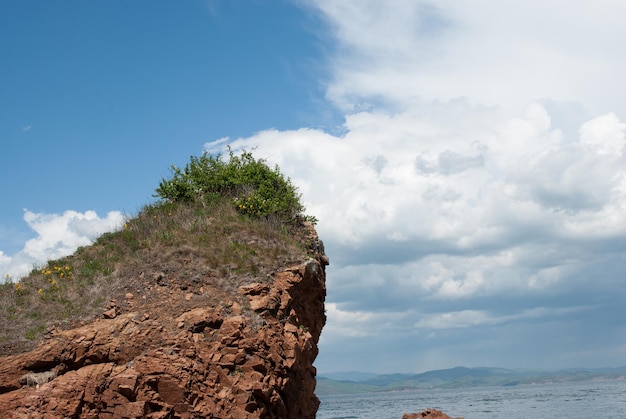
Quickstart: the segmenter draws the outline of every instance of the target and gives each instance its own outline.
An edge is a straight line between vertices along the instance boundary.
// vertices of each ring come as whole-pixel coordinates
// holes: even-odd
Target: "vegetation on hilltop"
[[[157,196],[169,202],[191,202],[199,199],[209,204],[216,200],[229,199],[241,214],[276,219],[282,222],[293,222],[303,218],[315,221],[312,217],[303,216],[304,207],[300,201],[301,196],[289,178],[284,177],[277,166],[273,170],[261,159],[255,159],[250,152],[244,150],[239,157],[229,150],[229,160],[225,161],[221,155],[214,156],[206,153],[199,157],[192,156],[190,161],[184,169],[172,166],[173,175],[171,179],[163,179],[156,190]]]
[[[117,309],[125,310],[127,292],[134,295],[134,309],[156,307],[167,310],[163,300],[172,289],[190,293],[190,304],[204,298],[203,304],[219,304],[223,298],[231,298],[238,286],[252,280],[257,281],[271,277],[272,273],[283,265],[302,260],[306,255],[303,220],[316,221],[304,215],[297,188],[276,167],[272,169],[262,160],[257,160],[248,151],[236,157],[231,151],[227,162],[220,155],[193,157],[183,170],[172,166],[173,176],[169,179],[163,179],[156,191],[158,201],[143,208],[118,231],[103,234],[93,245],[79,248],[73,255],[49,262],[18,282],[0,285],[0,356],[31,349],[36,342],[53,329],[69,328],[92,320],[115,302]]]

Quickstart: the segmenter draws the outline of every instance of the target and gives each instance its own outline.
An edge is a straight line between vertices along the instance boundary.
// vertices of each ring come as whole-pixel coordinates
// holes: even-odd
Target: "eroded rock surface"
[[[312,241],[320,246],[310,259],[275,273],[271,280],[264,279],[239,286],[230,300],[224,300],[220,305],[192,307],[190,294],[171,293],[162,304],[179,304],[185,311],[175,316],[159,315],[158,307],[139,307],[140,296],[128,294],[130,310],[122,312],[113,305],[102,318],[79,328],[56,332],[33,351],[0,358],[0,418],[287,418],[314,418],[320,402],[314,394],[316,371],[312,364],[318,353],[317,345],[324,322],[325,266],[328,262],[319,241]],[[28,385],[24,375],[41,373],[47,378],[46,382]]]

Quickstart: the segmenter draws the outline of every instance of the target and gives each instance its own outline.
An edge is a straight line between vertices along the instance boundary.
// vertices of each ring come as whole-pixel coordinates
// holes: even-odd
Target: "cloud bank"
[[[278,165],[299,186],[308,209],[320,219],[318,229],[330,255],[328,321],[317,366],[322,370],[365,369],[380,371],[421,370],[458,365],[552,366],[623,364],[626,360],[626,330],[615,314],[626,300],[622,285],[626,255],[626,174],[624,105],[616,99],[624,85],[617,71],[625,63],[615,38],[626,33],[617,18],[626,6],[605,0],[588,7],[561,2],[421,2],[307,1],[307,5],[326,20],[336,51],[330,59],[331,76],[327,82],[327,98],[346,115],[339,135],[311,128],[289,131],[269,130],[228,142],[236,149],[248,148]],[[223,151],[224,139],[204,145],[208,152]],[[540,351],[532,343],[543,338],[544,346]],[[602,336],[594,346],[589,337]]]
[[[78,247],[91,244],[97,237],[106,232],[115,230],[123,224],[125,218],[120,212],[116,211],[109,212],[104,218],[99,217],[95,211],[87,211],[83,213],[71,210],[66,211],[60,214],[35,213],[25,209],[23,219],[34,232],[36,236],[26,242],[24,248],[11,257],[0,252],[0,271],[4,275],[8,274],[14,280],[26,275],[34,268],[44,265],[49,261],[72,254]]]

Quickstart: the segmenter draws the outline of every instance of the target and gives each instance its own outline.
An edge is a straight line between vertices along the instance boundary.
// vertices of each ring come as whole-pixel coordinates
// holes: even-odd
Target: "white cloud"
[[[468,327],[488,323],[494,323],[496,320],[492,318],[484,311],[470,310],[464,310],[462,311],[438,314],[434,315],[427,315],[413,326],[419,328],[437,329],[458,328]]]
[[[438,120],[419,116],[410,111],[392,115],[380,113],[361,113],[347,118],[345,135],[337,137],[316,130],[280,131],[265,131],[251,137],[232,141],[230,146],[253,148],[272,163],[277,163],[300,187],[309,210],[321,220],[320,229],[328,240],[359,249],[374,243],[394,243],[414,240],[431,245],[432,253],[470,250],[482,247],[508,248],[526,240],[528,232],[538,232],[556,242],[566,235],[571,238],[573,225],[579,230],[597,229],[598,224],[603,224],[605,237],[612,237],[626,230],[626,223],[616,215],[626,202],[623,190],[626,173],[622,153],[604,153],[605,145],[595,146],[589,140],[607,135],[613,151],[624,148],[623,124],[613,120],[608,131],[605,116],[586,122],[581,131],[585,137],[574,144],[563,142],[558,131],[550,129],[550,116],[542,105],[531,102],[522,116],[498,120],[498,114],[454,102],[448,107],[440,103]],[[490,133],[481,126],[483,121],[492,121]]]
[[[590,148],[598,154],[607,154],[616,157],[623,155],[625,142],[624,139],[624,131],[626,128],[626,124],[622,123],[614,113],[610,113],[589,121],[582,125],[580,132],[581,144]]]
[[[489,326],[526,320],[550,319],[576,312],[584,311],[586,307],[577,307],[562,309],[556,309],[541,307],[534,307],[536,308],[527,309],[517,313],[505,315],[495,315],[483,310],[466,310],[451,312],[432,314],[426,314],[413,326],[418,329],[450,329],[465,328],[479,326]]]
[[[387,333],[403,329],[407,319],[415,315],[411,312],[373,312],[342,310],[336,303],[326,303],[325,308],[328,316],[328,320],[321,338],[324,341],[341,341],[347,337],[356,338],[374,337],[378,336],[382,333]]]
[[[503,118],[496,109],[479,108],[458,101],[437,105],[439,116],[422,118],[414,109],[399,113],[363,112],[348,116],[344,136],[334,136],[318,130],[266,131],[230,142],[232,148],[255,148],[255,153],[277,164],[301,188],[308,210],[319,218],[318,231],[327,244],[332,263],[330,269],[328,342],[339,336],[367,337],[388,335],[393,330],[407,328],[416,314],[412,311],[416,304],[467,302],[483,299],[525,298],[530,305],[533,298],[570,295],[575,287],[581,292],[605,294],[620,274],[614,268],[620,259],[611,243],[626,235],[624,180],[626,169],[620,153],[603,153],[601,137],[608,134],[613,151],[624,147],[623,124],[602,116],[583,124],[586,140],[564,141],[558,130],[552,129],[550,115],[543,105],[532,102],[517,116]],[[479,310],[469,310],[461,317],[467,327],[484,323],[501,324]],[[603,272],[607,257],[614,271]],[[513,312],[500,317],[508,321]],[[599,139],[591,145],[589,138]]]
[[[0,265],[5,266],[11,261],[11,258],[7,256],[1,251],[0,252]]]
[[[42,265],[51,260],[69,255],[79,247],[91,244],[97,237],[106,232],[115,230],[121,226],[124,221],[124,216],[118,211],[109,212],[106,217],[101,218],[93,211],[80,212],[69,210],[61,214],[55,214],[35,213],[24,209],[24,220],[37,236],[27,241],[23,249],[12,256],[8,256],[0,252],[0,272],[8,273],[13,279],[17,279],[31,271],[34,267]]]
[[[392,3],[351,0],[337,2],[330,0],[310,0],[310,4],[326,18],[338,47],[332,62],[333,74],[328,87],[328,97],[345,110],[352,111],[364,103],[381,101],[406,104],[416,98],[445,101],[463,96],[480,103],[517,107],[529,101],[547,97],[562,100],[573,100],[583,103],[598,114],[616,110],[624,116],[625,106],[620,99],[626,92],[619,69],[624,67],[626,60],[621,50],[626,31],[619,17],[626,14],[626,4],[613,0],[602,0],[593,3],[531,0],[523,2],[509,0],[494,2],[489,0],[453,1],[400,0]]]

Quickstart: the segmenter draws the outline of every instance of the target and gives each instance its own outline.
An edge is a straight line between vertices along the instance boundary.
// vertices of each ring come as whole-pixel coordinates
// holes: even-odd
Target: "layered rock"
[[[171,294],[166,304],[180,304],[188,309],[174,317],[158,316],[158,306],[152,310],[129,303],[130,310],[122,311],[113,303],[102,318],[78,328],[56,332],[31,352],[0,358],[0,417],[27,418],[314,418],[320,402],[314,394],[316,371],[312,364],[318,353],[317,345],[325,319],[324,311],[326,258],[321,243],[316,237],[310,242],[312,258],[275,273],[270,280],[263,278],[238,287],[237,292],[217,305],[190,307],[188,295]],[[128,300],[138,298],[130,294]],[[46,377],[38,382],[35,377]]]

